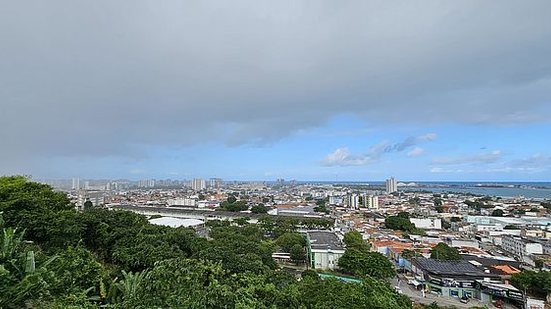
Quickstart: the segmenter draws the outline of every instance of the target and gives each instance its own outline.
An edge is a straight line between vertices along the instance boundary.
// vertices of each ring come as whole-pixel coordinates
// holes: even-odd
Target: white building
[[[181,227],[190,227],[194,228],[204,226],[204,221],[196,219],[191,219],[187,218],[183,219],[182,218],[164,217],[159,217],[161,218],[151,219],[149,221],[150,223],[155,225],[159,225],[172,227],[176,228]]]
[[[396,192],[398,191],[397,182],[393,177],[391,177],[385,181],[386,191],[387,194],[392,194],[390,193]]]
[[[191,183],[191,186],[194,191],[201,191],[205,189],[206,189],[206,181],[203,179],[195,178],[197,179],[193,179]]]
[[[188,206],[195,207],[197,202],[195,199],[191,198],[187,198],[183,197],[185,198],[176,198],[168,200],[167,203],[170,206]]]
[[[368,195],[364,195],[363,198],[364,207],[371,209],[378,209],[379,207],[379,201],[378,196]]]
[[[541,244],[529,240],[524,238],[507,235],[502,237],[502,247],[504,251],[510,253],[514,255],[522,261],[526,261],[527,257],[532,254],[543,254],[543,248]]]
[[[439,218],[409,218],[410,222],[415,225],[416,228],[423,229],[442,229],[441,219]]]
[[[347,196],[347,206],[348,206],[353,209],[355,209],[359,208],[360,204],[360,196],[356,194],[352,194]]]
[[[156,183],[154,179],[143,179],[138,182],[138,187],[143,188],[151,188],[155,187]]]
[[[91,202],[93,206],[98,206],[102,204],[104,204],[104,193],[99,191],[95,191],[79,190],[76,197],[75,205],[80,209],[85,206],[84,205],[85,202],[89,201]]]
[[[329,204],[332,205],[339,205],[343,203],[343,197],[341,196],[329,196]]]
[[[308,257],[311,267],[315,269],[328,269],[333,270],[338,268],[338,259],[344,254],[345,250],[342,243],[335,233],[327,231],[307,231],[308,251]]]
[[[79,190],[80,188],[80,179],[78,178],[73,178],[72,181],[72,190]]]
[[[223,186],[223,180],[220,178],[210,178],[209,180],[209,184],[207,185],[211,188],[215,188],[217,189]]]

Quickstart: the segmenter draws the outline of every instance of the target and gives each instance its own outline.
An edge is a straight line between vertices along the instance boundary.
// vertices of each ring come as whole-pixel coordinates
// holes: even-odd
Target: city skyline
[[[551,58],[551,19],[547,18],[551,5],[548,1],[534,1],[529,5],[512,1],[490,2],[460,2],[388,3],[375,1],[298,3],[285,1],[252,5],[245,0],[228,3],[189,3],[169,0],[161,7],[142,2],[105,1],[83,4],[57,1],[5,4],[0,14],[0,35],[3,39],[0,51],[0,175],[23,174],[37,178],[184,179],[219,177],[230,180],[273,180],[278,178],[329,181],[382,181],[392,175],[398,180],[419,181],[551,181]]]

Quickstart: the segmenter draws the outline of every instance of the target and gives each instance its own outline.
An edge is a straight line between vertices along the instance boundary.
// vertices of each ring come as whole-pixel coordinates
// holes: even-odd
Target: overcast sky
[[[28,1],[4,1],[0,8],[0,174],[21,173],[50,178],[74,177],[97,178],[166,178],[221,177],[228,179],[274,179],[280,177],[307,180],[381,180],[391,175],[407,180],[551,180],[551,1],[284,1],[99,1]]]

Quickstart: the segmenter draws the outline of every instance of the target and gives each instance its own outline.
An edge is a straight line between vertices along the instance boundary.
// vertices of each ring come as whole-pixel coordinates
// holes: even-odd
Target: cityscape
[[[551,271],[551,209],[551,184],[475,183],[459,185],[455,183],[427,184],[401,181],[391,177],[382,182],[347,182],[341,183],[313,182],[279,179],[272,181],[225,181],[220,178],[179,180],[82,180],[78,178],[45,182],[64,192],[79,211],[86,211],[87,207],[98,207],[121,211],[130,211],[147,217],[152,224],[177,228],[181,227],[192,228],[199,235],[207,238],[210,224],[217,221],[241,222],[240,224],[261,224],[267,218],[278,218],[330,220],[331,225],[318,230],[300,226],[296,232],[308,240],[301,249],[304,254],[297,259],[289,249],[281,248],[272,253],[272,257],[285,271],[298,273],[311,269],[319,271],[320,275],[336,277],[342,280],[357,280],[352,271],[345,271],[339,261],[346,253],[345,235],[351,232],[359,233],[372,252],[383,255],[391,262],[397,273],[390,281],[396,292],[409,297],[414,303],[430,305],[435,302],[442,307],[470,308],[494,305],[506,308],[544,308],[546,300],[531,296],[513,284],[513,276],[529,270]],[[539,197],[488,195],[465,192],[469,186],[474,193],[481,189],[538,191]],[[438,245],[444,247],[457,256],[451,259],[436,257]],[[242,202],[241,208],[232,208],[231,204]]]
[[[392,1],[253,1],[133,0],[107,1],[29,0],[2,3],[0,15],[0,309],[151,309],[155,308],[232,309],[551,309],[551,0],[512,1],[428,0]]]

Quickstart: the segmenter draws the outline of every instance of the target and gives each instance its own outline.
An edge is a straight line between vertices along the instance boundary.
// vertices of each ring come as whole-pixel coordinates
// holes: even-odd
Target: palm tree
[[[122,299],[130,299],[135,296],[145,278],[147,274],[147,271],[138,272],[134,273],[132,272],[127,272],[123,270],[122,273],[124,278],[119,282],[115,283],[117,289],[122,295]]]
[[[21,247],[23,240],[24,232],[18,232],[16,228],[3,228],[3,220],[0,213],[0,228],[2,228],[0,238],[0,272],[4,277],[9,279],[13,283],[1,292],[0,299],[0,308],[7,308],[16,307],[26,300],[32,299],[31,295],[37,295],[48,285],[43,277],[47,270],[48,265],[56,258],[55,256],[43,263],[37,269],[34,251],[30,251],[24,252]]]
[[[22,242],[24,232],[20,233],[17,232],[17,229],[9,228],[2,228],[2,236],[0,240],[0,262],[6,262],[14,258],[17,251]]]

